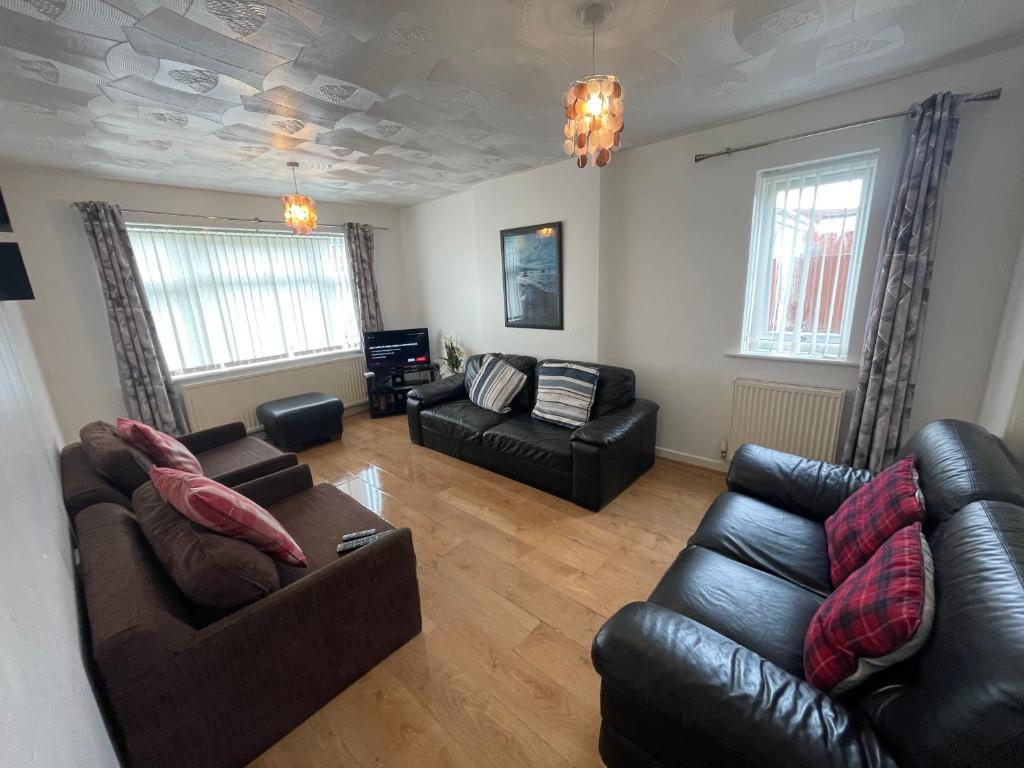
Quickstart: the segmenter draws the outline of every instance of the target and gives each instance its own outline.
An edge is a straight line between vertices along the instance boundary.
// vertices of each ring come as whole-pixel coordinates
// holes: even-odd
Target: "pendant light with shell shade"
[[[620,147],[624,110],[622,85],[615,75],[596,75],[596,27],[605,20],[606,10],[602,3],[594,3],[582,8],[583,23],[590,25],[592,30],[592,74],[571,83],[563,99],[566,116],[564,150],[567,154],[575,157],[578,167],[583,168],[589,161],[600,168],[605,166],[611,161],[611,153]]]
[[[316,205],[312,198],[298,194],[296,173],[299,163],[292,161],[286,164],[292,170],[294,190],[294,194],[282,197],[284,208],[284,222],[292,230],[293,234],[300,235],[310,234],[317,229],[317,218]]]

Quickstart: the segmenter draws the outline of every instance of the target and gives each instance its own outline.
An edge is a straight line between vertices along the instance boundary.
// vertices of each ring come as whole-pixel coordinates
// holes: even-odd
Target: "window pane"
[[[173,375],[297,357],[318,352],[359,350],[361,339],[345,242],[343,237],[180,229],[131,225],[128,229],[163,349]]]
[[[844,358],[848,351],[852,315],[876,159],[873,154],[759,173],[755,200],[742,351],[817,358]]]

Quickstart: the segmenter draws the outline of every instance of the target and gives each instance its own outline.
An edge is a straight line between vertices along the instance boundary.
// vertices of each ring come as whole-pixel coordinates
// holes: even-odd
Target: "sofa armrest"
[[[247,430],[243,422],[239,421],[216,426],[182,435],[177,438],[191,453],[196,454],[208,451],[234,441],[247,437]]]
[[[433,405],[450,400],[467,396],[464,380],[464,374],[456,374],[435,382],[422,384],[409,391],[407,397],[416,399],[426,406]]]
[[[246,764],[420,631],[421,621],[415,554],[410,530],[399,529],[364,547],[345,555],[267,597],[199,630],[192,644],[129,685],[110,692],[112,702],[135,765],[166,765],[167,755],[175,755],[175,763],[196,768]]]
[[[265,508],[303,491],[313,487],[313,481],[311,471],[307,464],[299,464],[294,466],[235,486],[234,490]]]
[[[626,406],[615,409],[577,428],[571,437],[571,441],[578,441],[601,447],[608,446],[625,438],[630,431],[638,428],[643,420],[658,412],[659,406],[651,401],[638,398]]]
[[[641,709],[673,724],[671,739],[678,739],[678,756],[691,751],[716,754],[718,764],[767,768],[817,768],[827,766],[895,768],[895,764],[879,743],[868,722],[830,697],[748,649],[689,618],[652,603],[633,603],[618,611],[597,634],[592,648],[593,662],[605,685]],[[629,736],[630,724],[611,721],[611,725]],[[672,763],[671,755],[654,755]]]
[[[414,444],[423,445],[422,426],[420,422],[420,414],[423,409],[446,401],[467,397],[463,374],[455,374],[439,381],[420,385],[409,391],[406,400],[406,409],[408,426],[411,440]]]
[[[745,444],[735,452],[727,477],[727,484],[730,489],[756,498],[813,520],[823,521],[835,512],[846,498],[874,477],[870,471],[806,458],[753,444]]]
[[[614,410],[577,428],[570,437],[572,460],[573,502],[592,511],[599,510],[654,465],[658,406],[647,400],[636,399],[628,405]]]
[[[298,465],[299,463],[297,455],[293,453],[283,453],[239,469],[224,473],[212,478],[224,485],[231,487],[235,487]]]

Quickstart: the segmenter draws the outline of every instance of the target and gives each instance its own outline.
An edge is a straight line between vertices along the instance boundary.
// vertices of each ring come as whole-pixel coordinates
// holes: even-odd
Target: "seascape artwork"
[[[501,231],[505,310],[505,326],[512,327],[561,330],[563,326],[562,293],[562,232],[561,221],[534,226]]]

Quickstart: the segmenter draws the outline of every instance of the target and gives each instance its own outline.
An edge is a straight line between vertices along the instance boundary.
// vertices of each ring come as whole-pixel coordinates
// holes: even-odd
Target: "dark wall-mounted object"
[[[0,232],[12,232],[13,230],[7,209],[3,198],[2,191],[0,191]]]
[[[506,327],[563,330],[562,221],[500,231]]]
[[[19,300],[34,300],[34,295],[19,247],[17,243],[0,243],[0,301]]]

